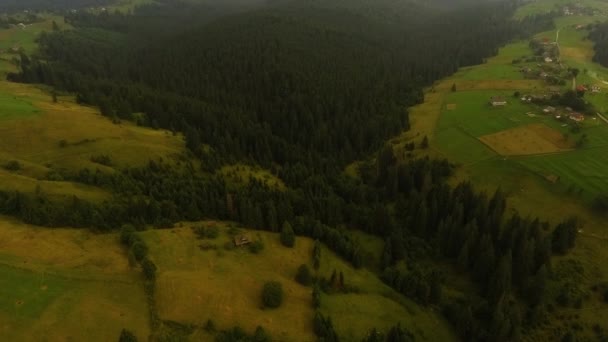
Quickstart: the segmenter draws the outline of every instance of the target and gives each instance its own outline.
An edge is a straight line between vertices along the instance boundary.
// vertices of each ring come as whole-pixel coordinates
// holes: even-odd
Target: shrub
[[[214,321],[210,319],[208,319],[204,327],[204,330],[208,332],[208,333],[212,333],[216,331],[216,329]]]
[[[310,271],[307,265],[303,264],[299,266],[299,267],[295,278],[297,282],[305,286],[308,286],[312,284],[312,276]]]
[[[4,166],[5,169],[11,171],[17,171],[21,169],[21,165],[18,161],[12,160],[14,161],[10,161],[6,164]]]
[[[135,258],[138,262],[140,262],[144,259],[147,254],[147,247],[142,242],[138,241],[131,246],[131,250]]]
[[[119,342],[137,342],[137,338],[136,337],[133,333],[128,330],[124,329],[122,329],[119,339]]]
[[[270,308],[278,308],[282,304],[283,298],[283,291],[281,283],[275,281],[271,281],[264,284],[262,294],[262,300],[265,307]]]
[[[146,279],[151,280],[155,280],[156,276],[157,267],[156,266],[152,261],[146,258],[141,262],[143,272]]]
[[[262,241],[258,239],[249,244],[249,251],[254,254],[258,254],[259,253],[264,249],[264,245]]]

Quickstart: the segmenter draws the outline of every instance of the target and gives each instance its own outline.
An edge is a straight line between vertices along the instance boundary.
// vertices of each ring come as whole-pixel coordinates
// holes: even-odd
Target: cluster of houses
[[[543,114],[552,115],[558,120],[569,119],[575,122],[579,123],[584,121],[586,116],[573,110],[572,108],[568,107],[561,109],[551,106],[547,106],[542,109]],[[520,98],[523,102],[529,103],[536,100],[548,100],[551,95],[547,94],[542,94],[540,95],[525,95]],[[503,107],[508,104],[505,98],[501,96],[492,96],[489,102],[491,106],[496,107]]]
[[[601,91],[601,87],[597,85],[590,85],[592,86],[586,85],[578,85],[575,89],[579,92],[585,92],[589,91],[594,94],[600,93]]]
[[[571,107],[566,107],[563,111],[551,106],[548,106],[543,109],[543,113],[550,115],[554,115],[556,119],[560,120],[563,118],[567,118],[575,122],[582,122],[585,120],[585,116],[583,114],[573,111]]]

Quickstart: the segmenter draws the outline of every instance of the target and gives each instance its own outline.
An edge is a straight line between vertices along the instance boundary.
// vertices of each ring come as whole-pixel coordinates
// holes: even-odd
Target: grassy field
[[[21,224],[4,217],[0,219],[0,336],[6,341],[58,341],[79,340],[102,341],[116,340],[122,328],[128,328],[142,338],[149,334],[148,320],[145,299],[138,274],[131,270],[125,254],[117,242],[117,235],[97,235],[83,230],[65,229],[48,230]]]
[[[295,282],[294,277],[300,264],[311,264],[312,240],[298,237],[295,249],[284,248],[280,243],[277,234],[239,229],[253,238],[261,240],[266,248],[258,254],[252,254],[246,249],[233,249],[228,227],[224,224],[208,223],[220,227],[220,236],[213,240],[196,240],[189,223],[172,231],[162,230],[144,232],[143,236],[150,248],[150,254],[159,269],[157,292],[157,305],[161,319],[201,325],[211,318],[219,328],[228,328],[238,324],[248,331],[252,331],[260,324],[276,339],[286,341],[310,341],[315,339],[312,333],[312,322],[311,289]],[[385,328],[400,322],[414,331],[420,340],[434,341],[454,338],[446,323],[433,311],[424,309],[400,296],[378,280],[374,274],[366,270],[355,270],[324,247],[319,274],[328,277],[334,269],[344,272],[346,282],[361,289],[359,294],[323,295],[322,312],[331,315],[338,333],[346,340],[360,340],[371,327]],[[284,304],[278,309],[270,310],[262,308],[260,293],[263,283],[272,280],[282,282],[285,294]],[[217,249],[203,250],[199,247],[203,243],[214,245]],[[193,336],[205,336],[204,332],[198,331]]]

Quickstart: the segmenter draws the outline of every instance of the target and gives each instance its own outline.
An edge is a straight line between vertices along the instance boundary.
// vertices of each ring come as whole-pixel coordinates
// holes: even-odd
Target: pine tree
[[[283,245],[290,248],[293,248],[295,244],[295,234],[289,222],[285,221],[283,225],[282,230],[280,234],[280,240]]]

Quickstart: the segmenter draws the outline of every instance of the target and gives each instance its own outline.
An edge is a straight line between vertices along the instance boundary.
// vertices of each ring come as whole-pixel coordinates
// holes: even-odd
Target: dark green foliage
[[[420,148],[422,149],[426,149],[430,146],[429,145],[428,137],[425,135],[421,143]]]
[[[313,278],[311,273],[310,270],[306,264],[301,264],[298,268],[295,278],[297,282],[305,286],[308,286],[312,284]]]
[[[227,330],[221,331],[216,335],[215,340],[217,342],[269,342],[272,340],[263,327],[259,326],[256,329],[253,335],[247,334],[241,327],[237,326]]]
[[[399,325],[392,327],[388,332],[386,336],[386,341],[389,342],[414,342],[415,338],[413,334],[409,331],[407,329],[403,328]]]
[[[17,161],[13,160],[11,161],[10,161],[4,165],[4,168],[9,171],[17,171],[21,169],[21,164]]]
[[[215,333],[216,331],[216,327],[214,322],[212,319],[208,319],[204,326],[204,330],[209,333]]]
[[[595,212],[599,213],[600,214],[604,214],[604,215],[608,213],[608,196],[606,195],[599,195],[593,200],[592,207]]]
[[[150,259],[146,258],[141,262],[143,273],[146,279],[152,281],[156,279],[156,275],[157,267]]]
[[[318,270],[320,266],[321,258],[321,243],[317,240],[315,240],[313,247],[313,266],[315,270]]]
[[[137,342],[137,338],[136,337],[133,333],[128,330],[124,329],[122,329],[119,339],[119,342]]]
[[[456,92],[457,88],[455,83],[453,83],[452,87],[451,85],[451,90],[452,92]]]
[[[316,284],[313,286],[312,296],[312,300],[313,308],[317,309],[320,308],[321,304],[321,290],[318,284],[314,283]]]
[[[552,234],[552,248],[555,253],[564,254],[570,249],[574,247],[576,239],[577,233],[577,220],[573,218],[559,224],[556,227]]]
[[[259,239],[255,239],[257,240],[252,241],[248,246],[249,251],[254,254],[257,254],[264,250],[264,243]]]
[[[262,291],[262,300],[264,307],[269,308],[278,308],[282,304],[283,300],[283,289],[281,283],[275,281],[271,281],[264,284]]]
[[[193,229],[198,238],[203,239],[216,239],[219,235],[219,228],[214,226],[208,227],[204,227],[200,226],[198,227],[193,227]]]
[[[290,248],[293,248],[295,244],[295,234],[290,224],[286,221],[283,225],[280,235],[280,240],[283,245]]]
[[[314,317],[313,322],[313,326],[314,332],[320,340],[330,342],[338,342],[339,340],[338,336],[335,331],[333,325],[331,318],[329,316],[325,317],[317,310]]]
[[[95,155],[90,158],[92,162],[102,165],[107,166],[111,166],[112,164],[111,158],[107,155]]]
[[[138,242],[133,243],[130,248],[130,250],[133,254],[134,258],[135,257],[136,261],[141,262],[146,256],[148,251],[147,248],[144,243],[138,241]]]

